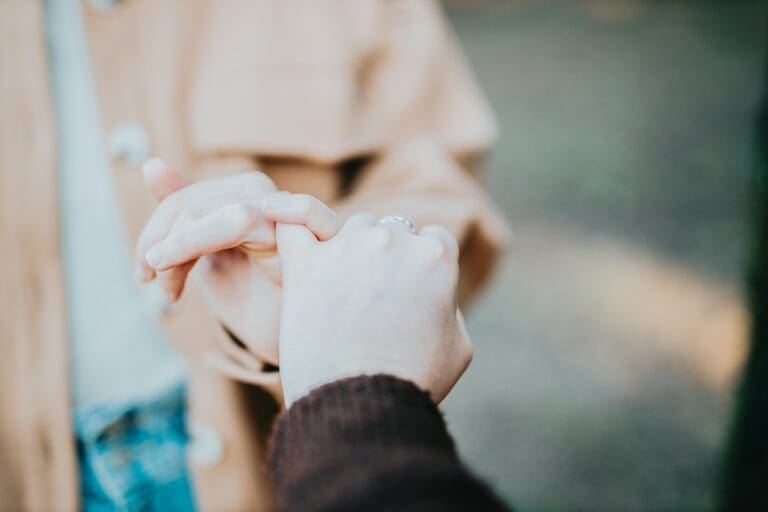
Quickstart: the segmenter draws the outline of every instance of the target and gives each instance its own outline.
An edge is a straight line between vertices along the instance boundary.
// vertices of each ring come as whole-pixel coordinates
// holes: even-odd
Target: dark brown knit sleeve
[[[483,483],[472,476],[460,462],[442,416],[427,394],[411,383],[390,376],[378,375],[345,379],[321,387],[296,402],[276,423],[270,454],[270,461],[279,510],[312,511],[508,510]]]

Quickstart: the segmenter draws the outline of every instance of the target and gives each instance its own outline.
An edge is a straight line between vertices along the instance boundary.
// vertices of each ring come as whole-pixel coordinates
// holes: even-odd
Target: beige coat
[[[102,121],[125,222],[132,243],[155,205],[141,181],[138,165],[149,153],[162,156],[197,179],[250,169],[267,171],[281,188],[312,193],[343,211],[366,210],[380,214],[405,213],[421,224],[437,222],[452,228],[462,242],[462,296],[467,296],[486,278],[507,230],[471,176],[476,158],[492,144],[494,121],[434,0],[93,0],[83,5]],[[2,0],[0,7],[0,381],[0,510],[76,510],[78,497],[68,394],[66,319],[57,228],[56,156],[41,0]],[[165,313],[162,323],[190,361],[190,419],[194,432],[206,434],[193,442],[191,466],[202,508],[214,511],[258,510],[268,507],[270,494],[264,470],[265,439],[280,398],[278,374],[264,371],[260,360],[228,339],[191,288],[180,306]],[[211,440],[220,442],[220,456],[210,447]]]

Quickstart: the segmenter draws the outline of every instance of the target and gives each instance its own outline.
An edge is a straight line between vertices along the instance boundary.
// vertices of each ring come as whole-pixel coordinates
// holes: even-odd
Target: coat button
[[[190,459],[196,464],[203,467],[211,467],[219,463],[223,457],[223,444],[219,433],[210,425],[202,423],[193,423],[189,425],[190,442],[188,446]]]
[[[127,165],[138,166],[148,158],[151,150],[151,144],[146,130],[140,125],[134,122],[124,122],[114,127],[111,131],[108,137],[108,144],[110,153],[112,157]]]
[[[97,10],[104,11],[108,11],[116,7],[120,0],[89,0],[90,5]]]

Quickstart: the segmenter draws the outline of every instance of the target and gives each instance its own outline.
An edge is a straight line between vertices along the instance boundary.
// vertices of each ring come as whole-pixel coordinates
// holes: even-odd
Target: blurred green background
[[[491,288],[468,315],[476,347],[475,362],[445,405],[448,422],[468,463],[520,510],[669,511],[709,510],[714,502],[717,473],[738,370],[743,357],[747,323],[741,291],[747,238],[746,205],[754,147],[754,124],[768,43],[768,2],[599,0],[583,1],[451,1],[445,5],[471,62],[500,120],[501,136],[485,177],[489,190],[515,229],[515,240]]]

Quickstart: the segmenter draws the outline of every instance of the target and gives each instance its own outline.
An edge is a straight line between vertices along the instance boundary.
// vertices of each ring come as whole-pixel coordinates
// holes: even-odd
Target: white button
[[[200,423],[194,423],[189,426],[190,438],[190,442],[188,447],[190,459],[196,464],[205,467],[210,467],[215,465],[221,461],[223,457],[223,446],[221,438],[217,431],[211,425]]]
[[[98,10],[103,11],[108,11],[115,7],[119,2],[121,0],[90,0],[89,2],[92,7]]]
[[[109,150],[112,157],[128,165],[137,166],[144,162],[149,156],[151,149],[151,144],[146,130],[140,125],[134,122],[124,122],[114,127],[110,133],[108,139]]]

